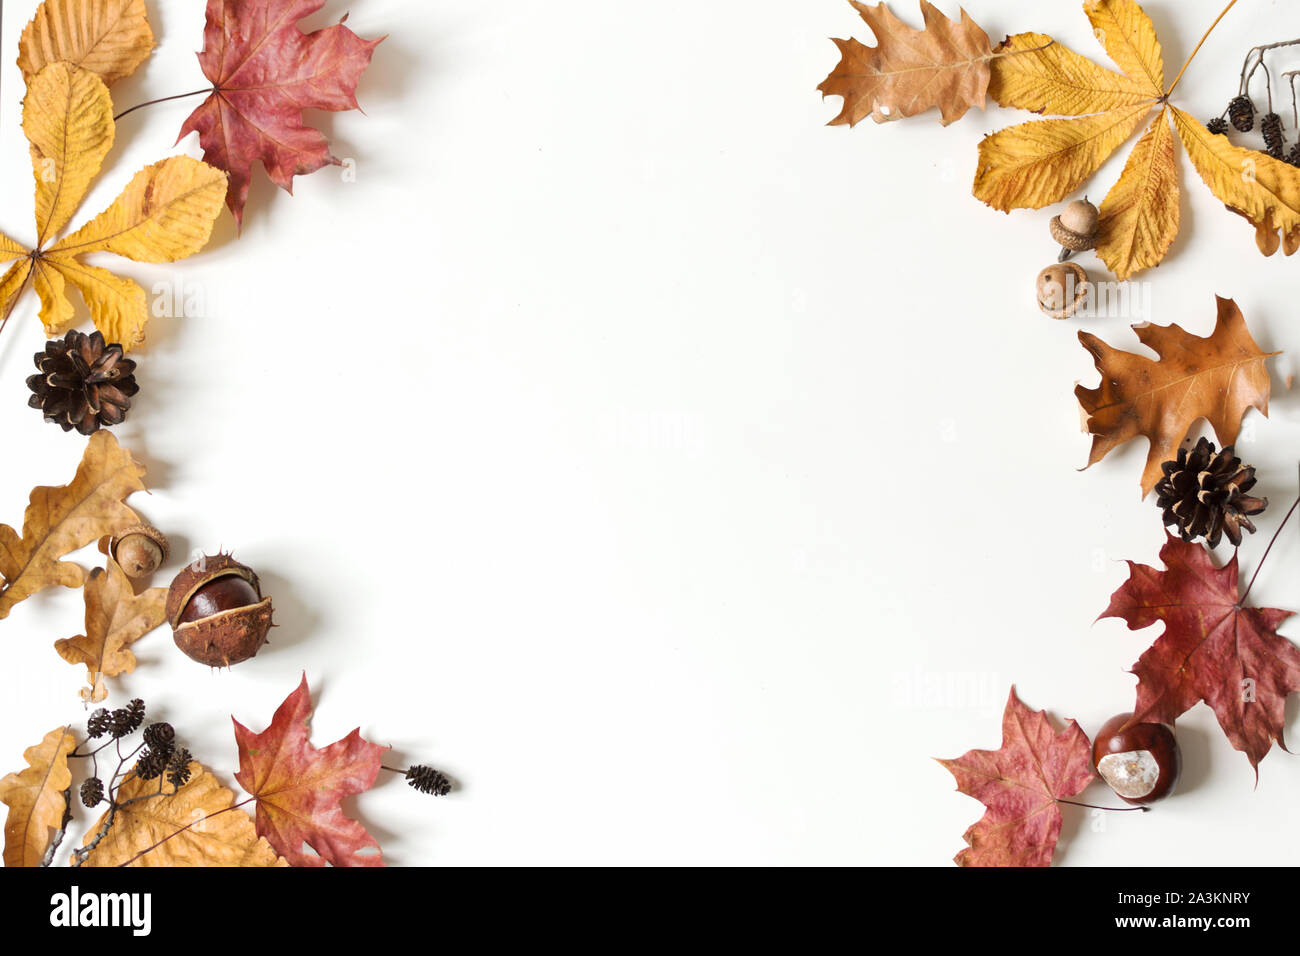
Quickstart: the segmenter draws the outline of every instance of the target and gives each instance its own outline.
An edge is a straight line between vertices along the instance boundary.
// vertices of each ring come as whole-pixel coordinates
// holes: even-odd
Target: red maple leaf
[[[253,160],[260,160],[271,180],[292,194],[292,178],[340,162],[330,152],[325,135],[303,122],[302,109],[341,111],[359,108],[355,95],[356,85],[380,40],[365,41],[340,23],[305,35],[296,22],[321,8],[326,0],[207,0],[204,50],[198,56],[204,74],[214,85],[213,93],[186,119],[178,139],[197,130],[206,162],[230,173],[226,202],[240,225],[249,188]]]
[[[1225,567],[1216,570],[1205,547],[1168,536],[1159,556],[1168,570],[1162,571],[1129,561],[1130,577],[1113,595],[1103,617],[1121,617],[1132,631],[1162,621],[1166,630],[1132,667],[1138,681],[1134,721],[1171,723],[1202,699],[1214,710],[1220,725],[1234,747],[1244,752],[1255,769],[1276,740],[1282,745],[1286,695],[1300,689],[1300,649],[1275,631],[1293,612],[1269,608],[1243,607],[1239,596],[1236,552]]]
[[[958,790],[982,801],[988,809],[982,818],[965,831],[964,838],[969,845],[954,858],[959,866],[1049,866],[1060,832],[1063,820],[1057,802],[1080,792],[1093,780],[1091,744],[1077,723],[1073,720],[1057,735],[1044,711],[1033,712],[1019,699],[1013,685],[1003,715],[1003,745],[998,751],[972,750],[954,760],[939,760],[957,779]]]
[[[240,765],[236,780],[256,801],[256,830],[293,866],[384,866],[380,853],[361,854],[362,849],[379,845],[360,823],[342,814],[341,798],[369,790],[379,772],[381,756],[388,748],[363,741],[357,728],[342,739],[319,750],[309,743],[309,722],[313,709],[305,674],[298,688],[279,706],[267,730],[256,735],[234,720]],[[304,853],[303,842],[309,844],[319,856]]]

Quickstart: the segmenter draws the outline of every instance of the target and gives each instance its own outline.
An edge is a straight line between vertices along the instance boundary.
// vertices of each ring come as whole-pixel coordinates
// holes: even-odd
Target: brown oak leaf
[[[1114,448],[1140,435],[1151,441],[1141,484],[1143,497],[1160,481],[1162,462],[1173,458],[1192,425],[1201,418],[1207,419],[1224,447],[1235,443],[1245,411],[1253,406],[1267,416],[1270,385],[1265,359],[1278,353],[1264,353],[1256,344],[1235,301],[1217,297],[1218,314],[1214,332],[1203,338],[1188,333],[1177,325],[1133,327],[1140,341],[1161,355],[1159,362],[1141,355],[1115,350],[1090,333],[1079,332],[1080,343],[1091,353],[1102,379],[1098,389],[1076,386],[1075,393],[1086,417],[1086,430],[1094,436],[1088,466],[1095,464]]]
[[[1276,740],[1282,746],[1286,696],[1300,688],[1300,649],[1277,633],[1277,629],[1294,611],[1243,606],[1238,590],[1237,554],[1221,569],[1216,569],[1205,547],[1169,536],[1159,555],[1167,571],[1128,561],[1130,578],[1115,592],[1101,618],[1120,617],[1132,631],[1163,621],[1165,630],[1133,667],[1138,680],[1135,722],[1171,723],[1202,699],[1212,708],[1233,747],[1245,753],[1255,769]]]
[[[305,674],[298,688],[278,707],[268,729],[257,735],[234,720],[240,765],[237,781],[256,801],[257,830],[294,866],[383,866],[377,843],[360,823],[345,816],[340,805],[343,797],[369,790],[378,774],[382,754],[389,748],[364,741],[357,729],[324,749],[310,745],[308,725],[313,709]],[[304,842],[314,848],[318,857],[303,852]],[[375,853],[360,852],[374,846]]]
[[[116,561],[109,558],[106,569],[93,569],[84,589],[85,609],[85,633],[73,638],[56,640],[55,649],[62,658],[72,664],[85,664],[89,687],[81,691],[83,699],[98,703],[108,695],[102,678],[133,672],[137,661],[128,646],[166,621],[167,588],[152,588],[137,596],[131,582]]]
[[[958,790],[980,800],[987,808],[983,817],[963,834],[968,846],[954,858],[959,866],[1049,866],[1060,834],[1062,818],[1057,801],[1080,793],[1093,779],[1091,743],[1076,722],[1071,720],[1063,731],[1056,733],[1044,711],[1033,712],[1019,699],[1013,686],[1003,716],[1003,746],[997,751],[973,750],[954,760],[939,760],[957,779]]]
[[[144,0],[44,0],[20,37],[18,65],[28,83],[49,63],[65,62],[98,74],[106,85],[130,75],[148,58],[154,46],[154,37],[148,22]]]
[[[72,483],[64,486],[34,488],[20,535],[7,525],[0,524],[0,620],[7,616],[14,605],[40,590],[50,586],[81,587],[87,572],[77,564],[61,560],[64,556],[140,520],[123,502],[132,493],[144,490],[142,479],[145,471],[108,431],[100,431],[91,437]]]
[[[204,50],[198,55],[202,70],[215,90],[185,121],[178,139],[197,130],[206,162],[230,173],[226,203],[240,224],[249,188],[253,161],[260,161],[272,181],[292,194],[292,178],[341,162],[331,154],[324,134],[302,122],[303,109],[339,111],[359,109],[354,90],[381,38],[366,42],[340,23],[305,35],[296,22],[322,8],[325,0],[207,0]]]
[[[850,0],[874,33],[879,46],[869,47],[854,39],[834,39],[843,59],[818,88],[823,94],[843,97],[842,110],[829,125],[854,125],[869,116],[878,124],[916,115],[938,106],[944,126],[960,118],[972,107],[983,109],[990,78],[990,62],[994,55],[988,36],[962,9],[960,22],[948,19],[927,0],[920,0],[925,29],[915,30],[896,17],[885,3],[870,5]]]
[[[124,781],[117,791],[118,809],[107,811],[88,832],[82,850],[91,846],[82,865],[92,867],[140,866],[195,867],[271,867],[288,865],[265,840],[258,837],[251,817],[235,804],[233,791],[221,785],[214,776],[197,762],[190,762],[191,778],[175,793],[168,783],[160,793],[158,781],[143,781],[133,775]]]
[[[28,767],[20,772],[13,772],[0,779],[0,801],[9,806],[5,827],[4,866],[9,867],[38,867],[42,865],[54,834],[65,826],[71,777],[67,757],[75,749],[76,741],[70,727],[59,727],[49,732],[42,741],[24,752]]]

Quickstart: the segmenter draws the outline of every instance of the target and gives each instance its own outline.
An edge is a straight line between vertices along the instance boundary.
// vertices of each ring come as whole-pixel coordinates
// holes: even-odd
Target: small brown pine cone
[[[1230,102],[1228,109],[1229,117],[1234,128],[1241,132],[1249,132],[1254,128],[1255,116],[1255,108],[1253,103],[1247,95],[1239,95]]]
[[[1268,499],[1251,497],[1246,494],[1256,485],[1255,468],[1242,465],[1230,446],[1216,452],[1214,444],[1202,437],[1190,451],[1185,447],[1179,450],[1177,458],[1162,465],[1164,476],[1156,486],[1157,504],[1163,511],[1163,522],[1168,527],[1176,527],[1182,540],[1189,542],[1202,536],[1210,548],[1216,547],[1224,533],[1235,547],[1241,544],[1243,529],[1252,533],[1256,530],[1249,517],[1264,512]]]
[[[40,374],[29,377],[26,383],[33,393],[29,401],[30,407],[42,409],[46,420],[60,425],[65,432],[75,428],[82,435],[94,434],[102,426],[112,426],[122,423],[131,404],[130,400],[139,390],[134,377],[136,362],[126,358],[120,345],[106,343],[103,334],[97,331],[88,336],[73,329],[63,339],[48,341],[44,351],[34,355],[35,364]]]
[[[1285,151],[1285,141],[1281,117],[1276,112],[1271,112],[1264,115],[1261,121],[1261,129],[1267,152],[1279,158]]]

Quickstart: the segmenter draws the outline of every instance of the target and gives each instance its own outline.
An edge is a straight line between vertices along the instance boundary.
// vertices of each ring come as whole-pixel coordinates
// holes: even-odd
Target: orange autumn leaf
[[[1144,497],[1160,479],[1162,463],[1173,458],[1194,422],[1206,418],[1224,447],[1235,443],[1245,411],[1253,406],[1267,416],[1270,382],[1265,360],[1274,353],[1264,353],[1255,343],[1234,300],[1219,298],[1215,331],[1203,338],[1188,333],[1177,325],[1164,326],[1146,325],[1133,328],[1141,342],[1158,353],[1160,360],[1114,349],[1089,332],[1079,332],[1080,341],[1093,357],[1102,381],[1097,389],[1078,385],[1074,391],[1087,418],[1086,429],[1094,436],[1088,466],[1097,463],[1114,448],[1133,438],[1146,437],[1150,443],[1141,485]]]
[[[106,569],[93,569],[84,589],[85,611],[85,633],[69,639],[60,639],[54,643],[57,653],[69,663],[86,665],[88,688],[82,690],[83,699],[98,703],[108,695],[102,679],[134,671],[136,660],[128,646],[164,623],[167,588],[152,588],[137,596],[130,581],[117,562],[109,557]]]
[[[91,437],[72,483],[56,487],[37,487],[32,491],[21,534],[0,523],[0,619],[5,618],[16,603],[50,586],[81,587],[87,574],[79,565],[61,560],[64,556],[140,520],[124,502],[131,493],[144,490],[144,470],[108,431],[101,431]]]
[[[258,837],[251,817],[235,804],[233,791],[221,785],[214,776],[197,762],[190,762],[191,778],[176,792],[168,785],[160,792],[158,780],[144,781],[133,775],[124,781],[117,792],[118,808],[99,842],[85,854],[84,867],[142,866],[189,867],[263,867],[288,866],[264,839]],[[90,846],[107,821],[108,810],[88,832],[83,847]]]
[[[973,107],[984,108],[993,52],[988,36],[963,10],[959,21],[948,19],[927,0],[920,0],[925,29],[914,30],[893,14],[885,3],[870,5],[850,0],[874,34],[878,45],[870,47],[854,39],[834,39],[843,59],[818,88],[825,96],[842,96],[842,110],[829,125],[854,125],[869,116],[878,124],[911,116],[939,107],[942,125],[953,123]]]
[[[107,86],[133,73],[148,57],[154,46],[154,37],[148,21],[144,0],[43,0],[20,37],[18,66],[28,82],[49,63],[64,62],[97,74]]]
[[[55,833],[63,828],[68,807],[68,791],[71,785],[71,775],[68,765],[68,756],[75,749],[76,741],[70,727],[59,727],[49,732],[40,743],[23,752],[29,766],[20,772],[13,772],[0,779],[0,801],[9,807],[5,825],[4,866],[9,867],[41,867]]]

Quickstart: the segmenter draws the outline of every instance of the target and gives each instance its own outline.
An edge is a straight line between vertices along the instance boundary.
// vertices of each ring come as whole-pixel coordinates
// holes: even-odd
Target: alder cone
[[[190,658],[213,667],[229,666],[252,658],[266,642],[273,615],[272,599],[263,597],[257,575],[230,555],[218,553],[188,566],[177,575],[169,589],[166,611],[177,647]]]

